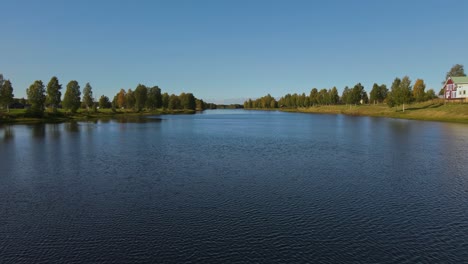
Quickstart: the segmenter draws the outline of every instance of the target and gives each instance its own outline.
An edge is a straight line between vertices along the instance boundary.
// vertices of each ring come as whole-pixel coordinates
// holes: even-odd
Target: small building
[[[443,88],[444,88],[445,94],[444,93],[444,98],[448,100],[464,100],[466,101],[468,97],[468,77],[449,77],[446,82]]]
[[[9,105],[9,109],[24,109],[25,107],[25,105],[21,103],[17,102],[15,102]]]

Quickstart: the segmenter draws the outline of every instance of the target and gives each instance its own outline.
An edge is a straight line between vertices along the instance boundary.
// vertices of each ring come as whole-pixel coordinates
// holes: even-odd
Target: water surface
[[[127,263],[131,262],[268,263],[467,263],[468,257],[468,125],[376,118],[234,110],[214,110],[195,115],[164,116],[141,122],[108,121],[38,125],[0,126],[0,263]]]

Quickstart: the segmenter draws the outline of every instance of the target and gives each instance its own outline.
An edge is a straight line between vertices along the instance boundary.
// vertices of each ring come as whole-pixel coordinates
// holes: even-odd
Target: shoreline
[[[0,125],[7,125],[42,124],[54,124],[70,122],[81,122],[94,121],[102,119],[136,118],[140,118],[149,116],[164,115],[194,114],[195,114],[199,111],[192,110],[163,110],[163,109],[152,111],[132,112],[134,111],[123,111],[119,110],[115,112],[106,109],[105,111],[101,110],[97,112],[87,112],[86,110],[80,111],[74,114],[65,113],[60,111],[56,113],[48,112],[44,112],[44,117],[28,117],[26,111],[22,109],[18,110],[16,109],[8,113],[0,113]]]
[[[270,108],[266,109],[258,108],[253,109],[247,108],[244,110],[275,110],[285,112],[319,114],[341,114],[351,116],[359,116],[380,117],[401,119],[443,122],[468,124],[468,104],[454,103],[445,103],[438,101],[430,101],[428,102],[418,103],[407,105],[405,111],[403,112],[401,107],[393,107],[391,108],[384,104],[370,105],[326,105],[306,107],[296,108]]]

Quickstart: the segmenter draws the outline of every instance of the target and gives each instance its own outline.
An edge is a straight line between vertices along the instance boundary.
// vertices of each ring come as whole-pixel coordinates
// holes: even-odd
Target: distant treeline
[[[231,104],[227,105],[221,104],[217,104],[215,109],[240,109],[244,108],[244,106],[240,104]]]
[[[203,110],[212,106],[199,99],[198,99],[191,93],[182,93],[178,95],[163,93],[158,86],[149,87],[140,84],[133,90],[129,88],[126,92],[123,88],[115,95],[112,101],[106,96],[102,94],[97,101],[93,96],[93,91],[91,85],[87,82],[82,91],[77,81],[73,80],[68,83],[66,87],[65,93],[62,100],[62,86],[56,76],[52,77],[46,87],[41,80],[37,80],[26,89],[27,99],[15,99],[14,97],[12,84],[10,80],[4,80],[3,75],[0,73],[0,107],[9,111],[9,107],[17,107],[22,106],[28,109],[29,112],[37,115],[42,115],[47,107],[53,112],[56,112],[58,108],[62,108],[74,114],[80,108],[97,111],[97,108],[130,109],[135,111],[152,110],[161,108],[171,110],[185,109],[186,110]]]
[[[321,89],[313,88],[309,94],[286,94],[277,100],[269,94],[255,100],[250,99],[244,102],[244,108],[274,108],[285,107],[289,108],[308,107],[322,105],[351,104],[369,104],[386,103],[390,106],[399,105],[415,101],[419,102],[429,100],[437,97],[433,89],[426,91],[423,79],[417,79],[413,87],[411,81],[407,75],[401,79],[396,77],[389,91],[385,84],[374,84],[369,96],[361,83],[356,84],[354,87],[350,88],[346,85],[340,97],[336,87],[329,89]]]
[[[404,111],[404,105],[414,102],[420,102],[438,98],[433,88],[426,91],[426,86],[423,79],[417,79],[413,86],[409,77],[405,76],[402,78],[395,78],[389,90],[386,85],[374,83],[369,96],[360,82],[351,88],[347,86],[343,89],[341,96],[339,96],[336,86],[330,89],[321,89],[313,88],[309,94],[287,94],[277,100],[269,94],[255,100],[250,99],[244,102],[244,108],[248,108],[252,109],[259,108],[274,108],[285,107],[289,108],[308,107],[323,105],[350,104],[374,104],[385,103],[391,107],[402,105]],[[463,65],[459,64],[455,64],[446,75],[442,85],[449,77],[466,76]],[[444,95],[444,87],[439,91],[439,95]]]

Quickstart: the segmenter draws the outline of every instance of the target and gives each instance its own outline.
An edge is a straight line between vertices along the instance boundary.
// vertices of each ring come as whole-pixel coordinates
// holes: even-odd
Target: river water
[[[0,126],[0,263],[316,263],[468,263],[468,125],[379,118],[236,110],[209,110],[201,114],[162,116],[139,120],[109,120],[105,121],[38,125]]]

